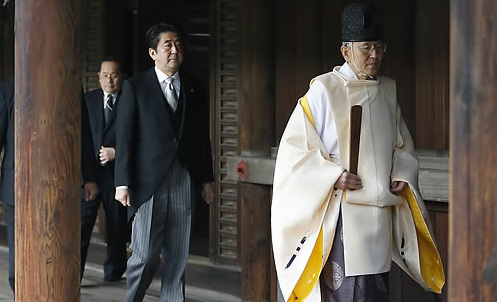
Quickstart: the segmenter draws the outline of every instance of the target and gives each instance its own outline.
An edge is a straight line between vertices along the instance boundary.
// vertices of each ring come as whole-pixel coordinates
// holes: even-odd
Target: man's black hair
[[[101,69],[101,64],[104,62],[113,62],[117,64],[118,70],[121,73],[123,73],[122,67],[122,63],[115,57],[111,56],[107,56],[103,58],[100,63],[99,70]]]
[[[160,34],[162,33],[169,32],[173,32],[177,34],[182,41],[183,39],[183,34],[180,28],[176,25],[171,23],[161,22],[162,23],[157,23],[153,25],[148,29],[146,34],[146,38],[149,48],[155,49],[156,51],[160,38]]]

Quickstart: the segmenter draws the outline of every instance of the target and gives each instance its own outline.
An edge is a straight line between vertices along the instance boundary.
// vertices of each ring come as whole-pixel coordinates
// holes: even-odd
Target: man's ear
[[[152,48],[149,48],[149,56],[155,61],[156,50]]]
[[[350,50],[351,52],[351,50],[349,46],[341,46],[340,50],[342,54],[342,55],[346,62],[350,62],[351,58]]]

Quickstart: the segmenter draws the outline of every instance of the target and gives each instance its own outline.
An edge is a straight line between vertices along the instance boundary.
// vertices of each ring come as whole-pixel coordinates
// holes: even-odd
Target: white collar
[[[343,80],[345,86],[372,86],[379,85],[380,81],[380,77],[378,75],[376,80],[362,80],[357,77],[347,62],[346,62],[341,66],[337,66],[333,68],[333,72]]]
[[[346,77],[352,79],[359,79],[346,61],[338,70],[337,68],[337,72]]]
[[[159,83],[162,83],[165,79],[169,77],[168,75],[167,75],[159,69],[157,68],[159,67],[155,66],[154,69],[156,73],[157,77]],[[179,83],[180,78],[179,76],[179,72],[177,72],[172,76],[175,80],[175,82]]]
[[[117,94],[113,94],[107,93],[104,91],[103,90],[104,95],[104,99],[103,100],[105,105],[105,103],[108,97],[108,95],[112,95],[113,97],[113,103],[115,103],[117,96]]]

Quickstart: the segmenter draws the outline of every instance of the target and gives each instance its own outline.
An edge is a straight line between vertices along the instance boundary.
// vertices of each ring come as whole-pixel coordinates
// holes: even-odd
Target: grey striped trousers
[[[190,233],[192,220],[192,206],[193,196],[190,176],[186,168],[181,166],[176,159],[163,182],[152,197],[139,208],[133,221],[131,244],[132,254],[127,263],[127,287],[126,302],[142,301],[158,267],[160,254],[162,253],[163,264],[161,278],[161,301],[184,301],[184,274],[189,252]]]

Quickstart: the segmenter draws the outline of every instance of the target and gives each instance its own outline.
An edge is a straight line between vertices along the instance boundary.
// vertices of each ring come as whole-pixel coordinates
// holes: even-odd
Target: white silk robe
[[[392,259],[425,289],[440,292],[444,282],[443,267],[429,225],[428,216],[418,190],[418,164],[411,137],[402,119],[396,100],[395,82],[383,76],[377,80],[360,80],[344,77],[337,66],[334,71],[315,78],[310,84],[323,87],[328,103],[325,107],[333,117],[333,128],[336,143],[316,131],[314,118],[306,96],[300,99],[287,125],[279,146],[275,170],[271,219],[273,248],[278,280],[286,301],[305,300],[320,301],[319,276],[331,249],[340,208],[342,212],[345,270],[346,276],[372,274],[389,271]],[[343,191],[335,189],[333,185],[344,170],[348,169],[349,156],[350,108],[353,104],[363,107],[358,173],[362,180],[363,189],[354,191]],[[400,196],[389,193],[390,181],[404,181],[410,185]]]

